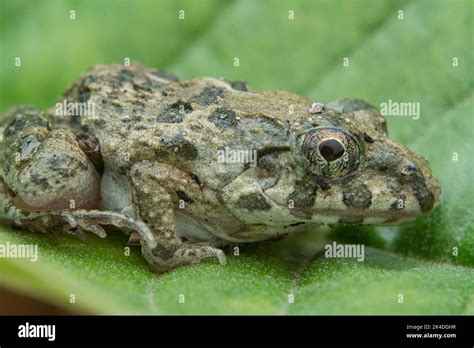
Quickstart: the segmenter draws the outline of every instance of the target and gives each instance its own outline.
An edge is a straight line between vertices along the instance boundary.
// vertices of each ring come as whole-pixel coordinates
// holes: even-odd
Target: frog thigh
[[[35,211],[44,210],[85,209],[93,209],[98,207],[100,178],[93,164],[81,148],[74,133],[66,129],[50,129],[49,121],[41,111],[33,108],[18,107],[8,112],[2,122],[4,129],[0,152],[1,161],[0,175],[13,194],[15,204],[22,209]]]

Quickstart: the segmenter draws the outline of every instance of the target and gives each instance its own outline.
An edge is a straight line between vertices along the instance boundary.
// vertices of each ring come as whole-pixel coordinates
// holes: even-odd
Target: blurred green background
[[[137,250],[127,259],[121,255],[127,239],[119,235],[100,241],[92,236],[84,243],[68,237],[51,238],[15,232],[4,228],[0,233],[0,241],[39,243],[43,257],[35,265],[19,259],[0,259],[0,284],[76,312],[110,313],[247,313],[364,314],[368,313],[449,314],[474,313],[474,294],[473,161],[473,0],[380,1],[376,0],[294,1],[287,0],[199,1],[66,1],[0,0],[0,113],[17,104],[29,104],[44,108],[51,107],[70,84],[84,71],[95,64],[122,63],[125,58],[175,73],[183,80],[204,76],[223,77],[230,80],[246,80],[253,90],[287,90],[323,102],[346,97],[361,98],[376,106],[389,100],[421,103],[421,116],[418,121],[408,117],[387,117],[390,135],[428,158],[442,185],[443,203],[427,217],[401,227],[371,229],[345,226],[329,232],[327,238],[372,246],[364,266],[349,260],[329,260],[321,258],[314,234],[293,237],[274,244],[249,247],[243,257],[231,258],[225,269],[211,262],[173,271],[158,279],[149,273]],[[176,297],[184,290],[193,300],[185,306],[178,304]],[[72,290],[83,294],[73,308],[67,299]],[[401,306],[396,299],[401,290],[407,294],[407,303]],[[286,299],[290,291],[298,293],[294,304],[289,305]],[[21,67],[14,66],[16,57],[21,58]],[[349,66],[343,66],[343,58],[349,58]],[[234,66],[234,58],[239,58],[239,67]],[[178,17],[184,10],[184,20]]]

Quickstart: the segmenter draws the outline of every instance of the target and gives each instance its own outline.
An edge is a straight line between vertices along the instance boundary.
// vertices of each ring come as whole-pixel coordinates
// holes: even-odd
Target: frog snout
[[[399,181],[405,185],[403,186],[408,186],[418,202],[422,213],[426,213],[433,209],[440,201],[440,190],[438,182],[435,176],[424,159],[420,157],[419,159],[410,161],[406,160],[402,161],[399,167]]]

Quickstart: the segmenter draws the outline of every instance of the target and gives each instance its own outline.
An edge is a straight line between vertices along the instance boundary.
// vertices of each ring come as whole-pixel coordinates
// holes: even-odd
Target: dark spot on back
[[[365,209],[371,206],[372,200],[372,195],[370,191],[367,186],[359,181],[353,181],[350,185],[343,188],[343,201],[348,207],[360,209]]]
[[[183,121],[184,117],[188,114],[193,111],[193,109],[190,103],[180,100],[177,101],[169,106],[158,115],[155,122],[162,123],[179,123]]]
[[[176,193],[179,198],[180,199],[187,203],[193,203],[193,201],[184,191],[180,190],[176,190]]]
[[[192,180],[196,182],[200,187],[201,183],[198,177],[198,176],[193,173],[190,175]]]
[[[218,97],[224,98],[225,94],[224,89],[212,86],[210,87],[206,87],[202,90],[200,94],[191,98],[191,101],[193,101],[201,105],[205,106],[215,104],[217,103]]]
[[[231,110],[225,109],[216,109],[209,117],[209,121],[219,128],[228,128],[235,127],[238,123],[237,116],[235,112]]]
[[[266,201],[262,194],[258,193],[253,193],[249,194],[240,196],[237,202],[237,206],[241,208],[246,209],[250,211],[264,211],[269,210],[272,208],[271,207]]]
[[[196,158],[198,154],[196,147],[190,142],[186,139],[184,137],[182,133],[170,139],[160,139],[160,145],[163,149],[165,153],[161,153],[158,150],[158,156],[165,155],[170,155],[170,153],[178,158],[182,158],[188,160],[192,160]]]

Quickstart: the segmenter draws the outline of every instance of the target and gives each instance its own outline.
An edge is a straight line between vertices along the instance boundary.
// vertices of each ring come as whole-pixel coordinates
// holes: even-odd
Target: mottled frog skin
[[[440,201],[440,191],[437,181],[425,160],[387,136],[386,123],[376,108],[360,100],[343,99],[323,105],[287,92],[253,92],[242,82],[231,83],[221,79],[203,78],[180,82],[171,74],[139,66],[96,66],[85,74],[67,90],[59,102],[92,104],[96,110],[84,115],[59,115],[57,105],[46,112],[27,106],[16,107],[8,111],[2,120],[1,157],[1,207],[4,217],[23,229],[44,232],[66,231],[81,236],[86,230],[105,237],[104,225],[115,225],[131,233],[131,241],[141,242],[143,255],[154,271],[163,271],[214,256],[225,264],[225,255],[219,247],[227,244],[261,241],[321,224],[400,224],[428,212]],[[224,160],[220,157],[224,151],[256,154],[256,162]]]

